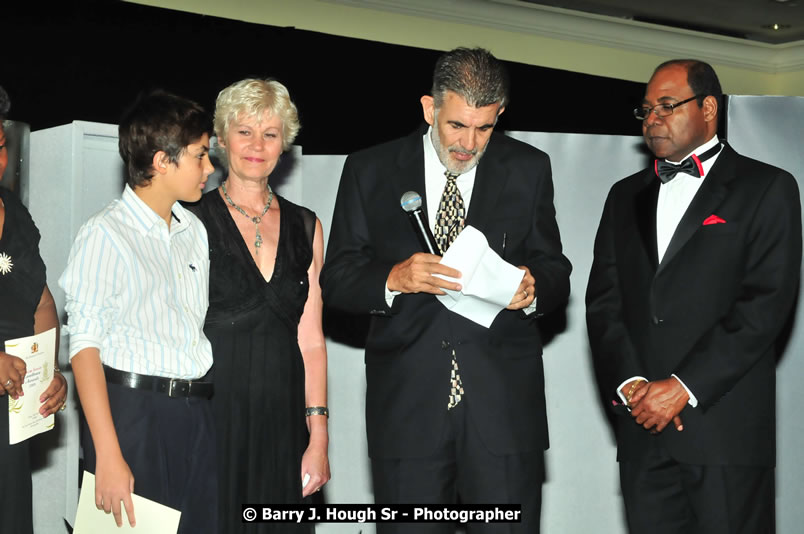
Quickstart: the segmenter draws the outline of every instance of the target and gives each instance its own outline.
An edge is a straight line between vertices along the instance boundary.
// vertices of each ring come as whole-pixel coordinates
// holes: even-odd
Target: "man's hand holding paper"
[[[416,253],[393,267],[388,277],[387,286],[390,291],[398,291],[402,293],[429,293],[439,295],[443,295],[450,290],[460,291],[461,285],[454,280],[460,277],[461,273],[440,262],[440,256],[424,253]]]
[[[524,271],[524,275],[517,290],[514,294],[509,304],[505,309],[514,310],[518,310],[526,308],[532,305],[535,300],[535,279],[527,266],[519,266],[518,269]]]
[[[490,248],[484,235],[472,226],[466,226],[441,260],[441,264],[456,269],[462,273],[462,289],[458,291],[446,290],[446,295],[437,297],[443,305],[452,311],[488,328],[498,313],[503,309],[521,309],[533,302],[534,280],[527,268],[523,270],[506,262]]]

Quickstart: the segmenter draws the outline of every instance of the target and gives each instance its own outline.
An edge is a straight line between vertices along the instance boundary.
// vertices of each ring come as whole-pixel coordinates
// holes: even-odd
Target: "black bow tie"
[[[684,160],[679,164],[675,164],[662,160],[655,160],[655,171],[662,183],[667,183],[674,179],[676,175],[680,172],[699,178],[703,175],[702,162],[709,159],[720,151],[722,145],[718,144],[699,156],[694,154]]]

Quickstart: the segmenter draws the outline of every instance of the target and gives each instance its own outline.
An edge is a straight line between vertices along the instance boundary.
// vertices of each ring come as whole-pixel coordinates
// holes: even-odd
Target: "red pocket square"
[[[726,223],[727,222],[723,219],[713,214],[708,217],[703,221],[703,225],[711,225],[715,224]]]

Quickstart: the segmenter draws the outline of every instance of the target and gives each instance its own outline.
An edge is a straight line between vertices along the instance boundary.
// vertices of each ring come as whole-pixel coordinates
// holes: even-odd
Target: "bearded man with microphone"
[[[426,125],[409,136],[350,155],[342,172],[321,284],[326,305],[353,313],[373,315],[366,345],[368,450],[371,457],[375,502],[386,504],[522,504],[521,524],[470,524],[468,532],[494,532],[503,527],[518,532],[538,532],[544,467],[544,451],[548,446],[541,339],[535,318],[563,307],[568,300],[571,265],[563,254],[555,214],[549,156],[528,145],[492,131],[508,99],[508,79],[503,65],[488,50],[459,48],[441,55],[435,66],[432,94],[421,98]],[[435,298],[446,290],[461,290],[460,272],[439,263],[442,255],[467,224],[481,231],[496,254],[523,271],[523,279],[507,308],[486,328],[447,309]],[[454,532],[454,524],[377,524],[378,532]],[[412,227],[401,205],[416,211],[407,192],[421,193],[421,212]],[[422,252],[430,238],[417,231],[420,226],[432,231],[438,254]]]

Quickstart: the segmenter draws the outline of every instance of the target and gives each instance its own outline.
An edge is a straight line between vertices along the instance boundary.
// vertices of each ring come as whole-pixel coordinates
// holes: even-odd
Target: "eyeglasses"
[[[675,103],[661,103],[651,107],[638,107],[633,110],[634,117],[642,122],[647,119],[651,112],[655,113],[659,117],[665,117],[671,115],[674,109],[699,97],[702,95],[695,95],[685,100]]]

